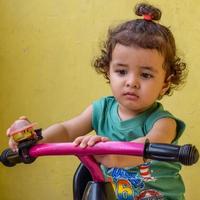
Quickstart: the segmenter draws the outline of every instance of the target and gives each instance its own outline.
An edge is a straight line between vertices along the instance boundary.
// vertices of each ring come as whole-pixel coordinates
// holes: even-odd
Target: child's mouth
[[[124,95],[127,99],[132,100],[138,100],[139,96],[132,92],[128,92],[124,93]]]

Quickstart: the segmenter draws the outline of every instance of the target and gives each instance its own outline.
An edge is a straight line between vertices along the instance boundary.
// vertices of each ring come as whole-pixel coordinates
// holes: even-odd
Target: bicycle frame
[[[104,182],[104,178],[98,163],[95,161],[92,155],[96,155],[115,154],[130,155],[139,156],[143,156],[144,148],[144,144],[139,143],[125,142],[107,142],[105,143],[99,143],[92,147],[82,148],[78,146],[77,147],[72,143],[43,144],[37,145],[31,148],[29,152],[30,156],[35,158],[40,156],[55,155],[76,155],[85,166],[87,167],[91,174],[94,181],[100,182]]]

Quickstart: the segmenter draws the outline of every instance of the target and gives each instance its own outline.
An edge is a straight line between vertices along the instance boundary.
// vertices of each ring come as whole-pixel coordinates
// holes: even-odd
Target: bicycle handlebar
[[[33,162],[36,158],[40,156],[57,155],[75,155],[79,157],[82,156],[87,156],[109,154],[114,154],[127,155],[140,156],[146,159],[150,159],[164,161],[168,161],[179,162],[185,165],[192,165],[196,163],[199,159],[199,155],[198,151],[194,145],[188,144],[182,146],[170,144],[154,143],[150,143],[146,142],[145,144],[140,143],[128,142],[106,142],[102,143],[98,143],[92,147],[82,148],[78,146],[77,147],[70,143],[57,143],[41,144],[37,144],[31,147],[28,151],[29,159],[25,158],[24,155],[20,155],[20,151],[16,153],[11,150],[12,149],[7,149],[3,151],[0,157],[0,161],[6,166],[14,166],[15,164],[23,162],[25,164]]]
[[[170,161],[179,162],[185,165],[192,165],[196,163],[199,159],[199,155],[198,151],[195,146],[188,144],[181,146],[169,144],[162,144],[150,143],[146,142],[145,144],[140,143],[126,142],[102,142],[98,143],[92,147],[83,148],[76,146],[72,143],[59,143],[41,144],[37,144],[30,147],[28,143],[32,144],[32,141],[27,141],[27,143],[23,143],[20,145],[19,152],[14,153],[11,149],[4,150],[0,157],[0,161],[6,166],[10,167],[14,166],[18,163],[22,162],[26,164],[31,163],[39,156],[55,155],[74,155],[78,157],[82,163],[86,166],[89,171],[91,175],[93,180],[97,182],[104,182],[104,177],[101,170],[99,165],[92,156],[96,155],[115,154],[125,155],[140,156],[146,159],[151,159],[165,161]]]

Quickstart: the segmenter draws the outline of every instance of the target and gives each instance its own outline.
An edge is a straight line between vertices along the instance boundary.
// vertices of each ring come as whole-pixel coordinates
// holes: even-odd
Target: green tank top
[[[172,162],[155,161],[151,161],[140,165],[127,168],[106,168],[102,165],[102,169],[106,180],[112,182],[118,200],[180,200],[184,200],[184,196],[185,188],[181,177],[179,173],[181,167],[180,163]],[[177,136],[172,143],[177,144],[178,140],[185,128],[185,123],[176,118],[170,113],[164,110],[162,105],[156,101],[148,110],[129,120],[121,121],[118,112],[118,104],[113,96],[109,96],[96,101],[93,104],[92,126],[98,135],[105,136],[114,141],[130,141],[146,135],[151,129],[156,121],[162,118],[172,118],[176,120],[177,124]]]

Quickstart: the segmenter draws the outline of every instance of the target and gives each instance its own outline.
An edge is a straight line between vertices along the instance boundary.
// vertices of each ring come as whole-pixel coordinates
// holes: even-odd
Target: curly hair
[[[117,43],[126,46],[130,46],[138,48],[151,49],[155,49],[164,56],[164,63],[163,67],[166,72],[166,80],[170,79],[170,86],[168,90],[164,95],[171,95],[174,89],[178,89],[185,81],[187,74],[187,67],[186,63],[181,60],[181,58],[176,55],[177,53],[175,41],[174,37],[172,33],[169,28],[158,23],[156,21],[160,20],[162,14],[160,10],[156,8],[151,5],[145,3],[141,3],[135,6],[135,14],[139,16],[143,16],[148,15],[151,19],[136,19],[124,22],[113,28],[109,28],[107,38],[103,43],[101,50],[101,54],[94,59],[93,65],[98,73],[103,74],[105,78],[109,81],[108,74],[109,69],[109,65],[112,59],[112,53]]]

